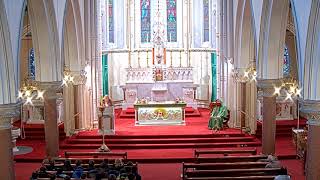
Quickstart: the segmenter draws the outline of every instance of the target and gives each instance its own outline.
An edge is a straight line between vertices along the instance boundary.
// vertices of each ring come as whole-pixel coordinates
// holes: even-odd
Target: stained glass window
[[[203,35],[203,41],[205,42],[209,41],[209,0],[203,0],[203,32],[204,30]]]
[[[168,42],[176,42],[177,40],[177,24],[176,7],[176,0],[167,0],[167,38]]]
[[[283,76],[289,76],[290,74],[290,61],[289,54],[287,46],[285,46],[284,51],[283,67]]]
[[[142,0],[140,1],[141,15],[141,42],[150,42],[151,36],[151,29],[150,14],[151,16],[150,1],[152,0]]]
[[[109,39],[109,43],[114,43],[114,14],[113,7],[114,3],[113,5],[113,0],[107,0],[107,5],[108,11],[107,9],[108,15],[108,29]]]
[[[34,54],[34,50],[32,47],[29,52],[28,67],[29,75],[30,79],[35,80],[35,63]]]

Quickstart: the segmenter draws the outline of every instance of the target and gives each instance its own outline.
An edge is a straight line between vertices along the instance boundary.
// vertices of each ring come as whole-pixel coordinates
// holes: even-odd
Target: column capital
[[[303,100],[301,103],[301,109],[300,107],[301,115],[301,116],[308,119],[308,123],[314,125],[320,125],[320,100]]]
[[[20,114],[21,104],[19,103],[14,103],[12,104],[0,104],[0,129],[4,129],[11,128],[11,118],[17,117],[21,115]]]
[[[51,82],[39,82],[39,88],[42,88],[40,89],[45,90],[44,97],[44,98],[51,99],[55,99],[59,96],[57,96],[57,92],[62,91],[62,85],[61,81],[55,81]]]
[[[274,96],[275,95],[274,92],[274,87],[278,87],[281,86],[282,82],[281,79],[259,79],[257,80],[257,84],[258,90],[259,90],[263,92],[263,96],[270,97]]]

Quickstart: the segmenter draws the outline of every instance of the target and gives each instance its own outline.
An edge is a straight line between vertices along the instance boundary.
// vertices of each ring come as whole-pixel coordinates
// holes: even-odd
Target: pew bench
[[[79,157],[91,157],[95,158],[102,157],[120,157],[125,160],[127,159],[127,152],[71,152],[65,151],[64,154],[65,158],[76,157],[74,156]]]
[[[201,155],[208,154],[222,154],[226,156],[228,156],[230,154],[246,154],[257,155],[257,149],[255,148],[253,149],[242,149],[226,150],[195,150],[194,153],[195,158],[197,158]]]
[[[231,177],[250,176],[254,176],[273,175],[278,175],[281,170],[281,168],[256,168],[252,169],[229,169],[209,170],[187,170],[184,175],[184,176],[189,177]]]
[[[196,158],[196,163],[201,163],[224,162],[256,162],[261,159],[267,159],[267,156],[265,155],[250,155],[248,156],[232,156],[214,157],[200,157]]]
[[[267,162],[231,162],[229,163],[183,163],[183,172],[188,169],[204,170],[217,169],[239,169],[258,168],[263,168],[269,163]]]
[[[275,176],[243,176],[239,177],[195,177],[185,178],[185,180],[274,180]]]
[[[62,165],[65,160],[70,160],[71,162],[71,164],[75,164],[76,161],[79,160],[84,164],[88,164],[89,161],[92,160],[97,164],[102,163],[104,159],[108,159],[109,163],[114,163],[115,161],[115,159],[103,158],[59,158],[54,160],[54,162],[57,164],[62,163]],[[122,159],[122,162],[125,163],[128,161],[126,159]]]

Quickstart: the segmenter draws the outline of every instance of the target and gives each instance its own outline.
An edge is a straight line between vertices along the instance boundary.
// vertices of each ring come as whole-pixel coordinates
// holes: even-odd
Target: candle
[[[171,42],[171,32],[169,35],[169,42]]]

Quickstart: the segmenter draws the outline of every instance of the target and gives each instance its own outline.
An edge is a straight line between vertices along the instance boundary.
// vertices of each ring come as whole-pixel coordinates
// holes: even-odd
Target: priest
[[[212,111],[211,112],[210,119],[208,124],[208,128],[214,130],[218,131],[219,130],[223,128],[223,123],[224,119],[228,116],[228,112],[227,107],[222,104],[221,100],[217,99],[213,105]]]

